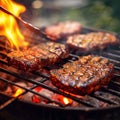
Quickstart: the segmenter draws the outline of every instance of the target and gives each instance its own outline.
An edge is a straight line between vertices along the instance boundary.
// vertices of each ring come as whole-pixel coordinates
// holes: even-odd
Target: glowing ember
[[[23,93],[23,89],[19,88],[18,88],[14,94],[13,97],[16,97]]]
[[[69,98],[67,98],[61,95],[57,95],[57,97],[58,101],[66,105],[68,105],[72,104],[73,101]]]
[[[11,45],[11,47],[15,46],[17,50],[18,49],[20,48],[18,47],[23,47],[28,45],[28,43],[24,40],[24,36],[22,35],[20,31],[17,23],[14,17],[11,16],[1,11],[0,12],[0,35],[2,35],[6,36],[6,37],[9,41]],[[14,0],[0,0],[0,6],[4,7],[7,10],[13,14],[18,17],[21,13],[25,11],[25,7],[14,2],[12,1]]]
[[[40,103],[41,101],[39,96],[35,95],[32,97],[32,102],[36,103]],[[42,88],[41,87],[37,87],[34,89],[36,92],[40,92]]]
[[[43,89],[40,87],[36,87],[34,90],[38,92],[39,92]]]
[[[39,97],[40,96],[34,95],[32,98],[32,102],[36,103],[40,103],[41,101]]]
[[[64,97],[63,96],[63,101],[65,105],[71,104],[72,102],[72,100],[68,98]]]
[[[44,89],[40,87],[36,87],[34,90],[42,95],[43,95],[55,101],[57,101],[65,105],[71,105],[73,102],[74,101],[69,98],[67,98],[61,95],[56,94],[46,89]],[[41,97],[37,95],[33,95],[32,100],[32,102],[37,103],[47,103],[45,104],[50,103],[49,101],[44,99]]]

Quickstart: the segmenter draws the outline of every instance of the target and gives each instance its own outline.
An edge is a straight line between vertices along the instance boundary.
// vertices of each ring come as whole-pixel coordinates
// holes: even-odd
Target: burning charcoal
[[[115,45],[119,43],[119,42],[116,36],[112,34],[108,33],[100,32],[90,32],[92,33],[84,34],[79,34],[71,36],[70,35],[67,39],[67,44],[69,47],[70,48],[74,50],[79,50],[80,53],[86,53],[91,51],[95,49],[99,49],[101,50],[105,48],[110,45]]]
[[[45,28],[45,32],[51,39],[52,40],[58,40],[66,37],[70,35],[75,34],[80,32],[82,27],[80,23],[78,22],[73,22],[67,21],[65,22],[60,22],[54,25],[49,26]]]
[[[52,100],[52,97],[54,94],[52,91],[45,89],[41,87],[37,87],[33,90],[48,98],[51,98]],[[41,103],[41,102],[45,104],[49,103],[49,100],[46,99],[37,95],[33,95],[32,97],[32,101],[35,103]]]
[[[49,42],[45,42],[47,43],[42,43],[40,44],[25,50],[19,51],[17,50],[12,52],[8,54],[8,61],[9,65],[11,65],[19,69],[26,71],[33,71],[38,70],[44,67],[48,67],[53,65],[57,62],[58,62],[63,59],[68,57],[69,55],[68,49],[65,46],[65,45],[59,43]]]
[[[73,62],[70,62],[63,65],[63,68],[55,69],[51,70],[50,72],[51,76],[51,80],[54,85],[60,89],[68,92],[80,95],[84,95],[89,94],[99,89],[103,86],[108,84],[110,81],[113,74],[113,64],[111,63],[109,63],[108,59],[102,58],[98,56],[89,55],[87,56],[79,57],[79,59]]]
[[[59,102],[63,104],[68,105],[72,104],[74,102],[69,98],[67,98],[61,95],[57,94],[55,94],[55,93],[51,91],[40,87],[36,87],[34,90],[44,96],[51,99],[52,100]],[[32,101],[35,103],[36,103],[51,104],[49,103],[53,104],[55,104],[50,101],[44,98],[37,95],[33,95],[32,97]]]

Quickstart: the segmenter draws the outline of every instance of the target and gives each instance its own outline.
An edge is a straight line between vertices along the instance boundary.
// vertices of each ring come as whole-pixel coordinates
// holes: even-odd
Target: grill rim
[[[51,108],[55,110],[63,110],[67,111],[65,110],[70,111],[74,111],[87,112],[101,111],[104,111],[102,110],[107,111],[112,110],[116,110],[120,108],[120,105],[113,106],[109,107],[111,106],[102,108],[98,107],[100,108],[85,107],[84,108],[80,107],[79,108],[77,107],[62,107],[58,106],[58,107],[45,104],[39,104],[39,105],[36,103],[28,102],[17,99],[15,99],[21,102],[24,102],[25,104],[34,105],[36,107],[42,107],[46,108],[51,109]]]

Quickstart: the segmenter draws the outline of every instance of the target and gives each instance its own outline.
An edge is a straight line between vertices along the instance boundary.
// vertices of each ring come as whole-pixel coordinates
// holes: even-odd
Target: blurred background
[[[17,2],[22,4],[26,6],[27,10],[22,16],[24,20],[25,20],[31,23],[36,26],[40,27],[56,23],[56,22],[70,20],[78,21],[85,26],[91,27],[100,28],[120,33],[120,12],[119,8],[120,4],[120,0],[14,0]]]

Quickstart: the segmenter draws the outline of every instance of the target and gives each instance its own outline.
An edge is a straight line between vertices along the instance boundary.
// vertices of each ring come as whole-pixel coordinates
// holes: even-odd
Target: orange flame
[[[20,88],[18,88],[14,94],[13,97],[16,97],[23,93],[24,90]]]
[[[22,35],[20,31],[17,23],[14,17],[12,17],[12,16],[5,13],[1,11],[0,12],[0,35],[2,35],[6,36],[6,37],[9,41],[11,45],[11,47],[15,46],[17,50],[18,49],[20,48],[18,47],[23,47],[28,45],[28,43],[24,40],[24,36]],[[14,0],[0,0],[0,6],[4,7],[6,9],[13,14],[18,17],[21,13],[25,11],[25,7],[14,2],[12,1]]]
[[[64,104],[67,105],[72,103],[72,100],[65,97],[63,99]]]
[[[66,105],[69,105],[73,103],[73,100],[69,98],[65,97],[61,95],[57,95],[57,100],[62,103]]]
[[[71,99],[64,97],[63,98],[63,103],[66,105],[71,104],[73,101]]]

